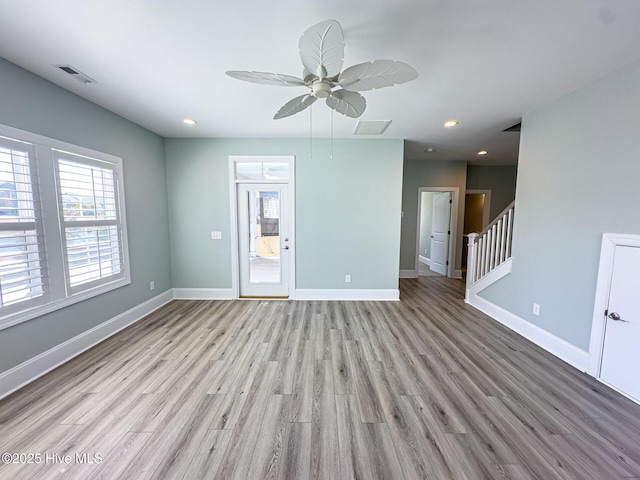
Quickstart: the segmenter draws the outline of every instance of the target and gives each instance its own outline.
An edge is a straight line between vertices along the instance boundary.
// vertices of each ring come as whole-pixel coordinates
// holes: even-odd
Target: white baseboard
[[[414,269],[410,270],[400,270],[399,273],[399,278],[418,278],[418,271]]]
[[[399,278],[418,278],[418,271],[416,270],[400,270],[399,273]],[[462,278],[462,270],[453,270],[452,273],[452,278]]]
[[[229,288],[174,288],[173,291],[174,299],[187,300],[226,300],[235,299],[233,289]]]
[[[465,300],[466,302],[522,336],[532,342],[579,370],[583,372],[587,371],[589,364],[589,359],[588,352],[580,349],[560,338],[508,311],[494,304],[483,298],[476,295],[471,295],[470,298]]]
[[[419,262],[422,263],[426,265],[430,265],[430,259],[421,255],[419,255]]]
[[[399,289],[295,289],[295,300],[333,300],[356,301],[399,301]]]
[[[0,373],[0,399],[5,397],[22,387],[68,361],[123,329],[131,325],[169,302],[174,298],[172,289],[157,296],[60,344],[18,365],[7,371]]]

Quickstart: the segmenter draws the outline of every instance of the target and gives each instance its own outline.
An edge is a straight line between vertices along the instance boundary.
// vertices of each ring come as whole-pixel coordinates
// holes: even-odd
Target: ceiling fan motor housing
[[[328,83],[321,81],[317,81],[312,85],[313,95],[317,98],[327,98],[331,93],[331,87]]]

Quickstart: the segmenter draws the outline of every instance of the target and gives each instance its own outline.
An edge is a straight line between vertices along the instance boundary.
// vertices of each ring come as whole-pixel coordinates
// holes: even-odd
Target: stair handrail
[[[498,215],[479,233],[469,233],[468,238],[467,273],[466,278],[467,289],[494,270],[511,257],[511,244],[515,206],[515,199]]]
[[[493,221],[492,221],[476,236],[480,237],[486,234],[488,230],[490,230],[493,226],[497,224],[499,220],[503,218],[511,209],[515,209],[515,199],[514,201],[510,203],[507,207],[496,216]]]

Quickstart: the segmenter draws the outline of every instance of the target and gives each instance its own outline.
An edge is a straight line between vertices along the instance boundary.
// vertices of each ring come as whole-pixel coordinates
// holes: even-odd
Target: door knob
[[[288,250],[289,248],[289,246],[287,245],[283,247],[283,249]]]
[[[608,314],[608,316],[609,318],[615,321],[628,322],[627,320],[623,320],[620,315],[616,312],[612,312]]]

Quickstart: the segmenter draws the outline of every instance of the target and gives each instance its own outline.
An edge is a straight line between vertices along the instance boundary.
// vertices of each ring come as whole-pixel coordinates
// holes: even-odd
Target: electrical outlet
[[[214,240],[218,240],[222,239],[222,232],[218,231],[212,231],[211,234],[211,239]]]
[[[150,291],[153,291],[155,288],[155,283],[154,281],[150,281],[149,285]]]
[[[537,316],[541,315],[540,314],[540,305],[536,303],[533,303],[533,314]]]
[[[347,275],[349,274],[345,275],[345,283],[350,283],[351,281],[351,275]]]

